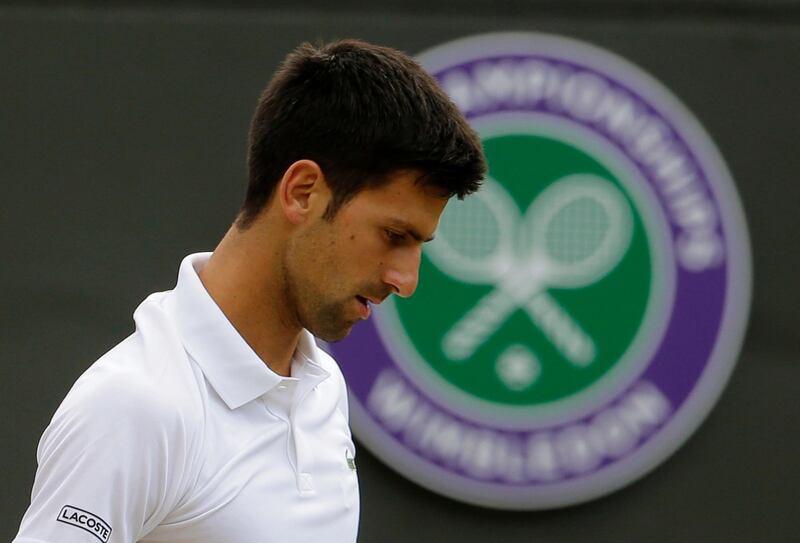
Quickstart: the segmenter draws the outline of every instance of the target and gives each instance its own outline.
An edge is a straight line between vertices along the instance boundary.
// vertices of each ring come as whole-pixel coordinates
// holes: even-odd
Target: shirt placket
[[[302,423],[304,411],[303,405],[319,384],[331,375],[306,359],[304,364],[293,364],[293,373],[298,377],[285,377],[261,398],[268,411],[283,421],[287,428],[286,437],[287,454],[290,465],[294,472],[298,492],[302,495],[309,495],[315,493],[314,472],[315,460],[312,441],[307,435]]]
[[[293,414],[293,406],[295,405],[298,391],[298,379],[284,378],[264,398],[267,409],[286,424],[286,440],[287,454],[290,465],[294,472],[298,491],[305,493],[314,489],[310,484],[310,477],[306,469],[308,462],[306,458],[305,444],[301,438],[297,439],[301,432],[296,422],[296,418]]]
[[[298,490],[302,493],[313,494],[315,489],[314,476],[314,468],[315,460],[313,446],[301,423],[302,417],[303,405],[308,399],[309,395],[313,394],[314,390],[329,374],[308,363],[303,365],[302,376],[295,391],[289,417],[296,454],[297,478]]]

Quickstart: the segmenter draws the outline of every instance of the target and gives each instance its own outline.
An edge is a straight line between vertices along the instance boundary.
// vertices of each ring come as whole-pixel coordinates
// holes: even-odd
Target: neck
[[[270,231],[269,225],[255,224],[245,230],[239,230],[235,225],[229,230],[199,274],[201,281],[210,295],[242,337],[271,370],[280,375],[289,376],[291,371],[291,360],[298,342],[302,328],[295,317],[288,313],[284,275],[281,267],[282,255],[280,247],[275,245],[276,236],[266,236],[261,233]]]

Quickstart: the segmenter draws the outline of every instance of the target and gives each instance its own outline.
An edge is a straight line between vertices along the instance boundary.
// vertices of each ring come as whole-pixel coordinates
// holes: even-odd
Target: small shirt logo
[[[348,468],[353,471],[356,471],[356,466],[354,457],[352,455],[349,450],[345,450],[345,457],[347,465]]]
[[[65,505],[62,509],[57,518],[58,521],[80,528],[92,534],[104,543],[108,542],[112,529],[110,525],[98,516],[92,513],[70,505]]]

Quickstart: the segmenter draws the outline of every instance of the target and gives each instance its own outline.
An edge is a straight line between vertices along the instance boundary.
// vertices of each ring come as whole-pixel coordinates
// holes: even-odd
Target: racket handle
[[[576,321],[564,311],[558,303],[545,291],[539,291],[530,298],[526,304],[525,308],[534,324],[539,328],[564,357],[577,366],[583,367],[587,366],[594,360],[596,353],[594,342],[584,331]]]
[[[476,305],[459,320],[445,335],[442,341],[442,351],[450,359],[456,361],[464,360],[471,356],[502,324],[517,306],[517,302],[502,288],[496,288],[480,299]]]

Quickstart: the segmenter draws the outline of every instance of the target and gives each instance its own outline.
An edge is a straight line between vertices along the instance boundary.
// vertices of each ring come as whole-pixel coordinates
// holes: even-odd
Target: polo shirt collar
[[[279,384],[285,378],[272,371],[239,334],[206,290],[197,273],[210,257],[212,253],[197,253],[185,257],[180,266],[177,284],[171,296],[172,308],[178,330],[185,349],[196,362],[213,388],[230,409],[235,409],[263,395]],[[307,375],[316,377],[316,382],[330,375],[317,364],[317,347],[311,334],[303,329],[293,362],[293,374],[302,379]]]

